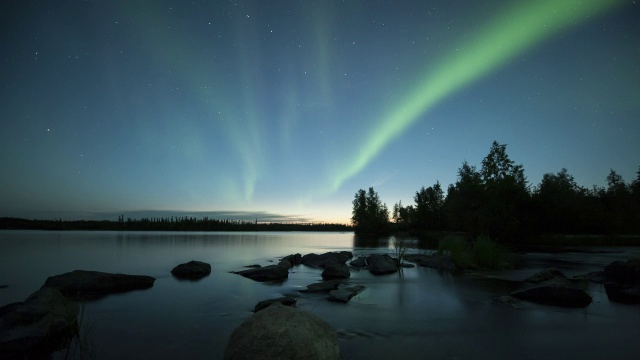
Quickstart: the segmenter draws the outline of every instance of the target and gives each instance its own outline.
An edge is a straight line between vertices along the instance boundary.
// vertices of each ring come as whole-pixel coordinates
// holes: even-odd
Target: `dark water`
[[[337,330],[343,359],[388,359],[400,356],[417,359],[636,359],[640,351],[640,306],[609,303],[602,285],[592,284],[587,287],[595,302],[586,309],[567,309],[524,303],[517,309],[494,303],[491,299],[509,292],[515,285],[510,280],[520,280],[536,271],[552,266],[560,268],[569,276],[602,269],[608,262],[640,256],[640,250],[632,248],[578,248],[559,253],[537,252],[523,254],[523,268],[514,271],[457,275],[424,268],[405,269],[403,276],[391,275],[376,277],[365,271],[353,272],[349,283],[365,285],[367,289],[347,304],[330,303],[320,294],[299,294],[297,290],[321,279],[320,270],[300,266],[293,268],[287,281],[278,285],[259,283],[228,272],[250,264],[268,265],[288,254],[348,250],[360,255],[393,251],[387,239],[367,243],[347,233],[184,233],[122,232],[54,232],[4,231],[0,234],[0,285],[10,285],[0,290],[0,305],[23,300],[42,285],[48,276],[79,269],[149,275],[158,278],[151,289],[110,296],[84,305],[83,343],[73,354],[96,359],[179,359],[220,359],[232,330],[252,314],[252,309],[259,300],[298,293],[300,307],[321,317]],[[176,265],[195,259],[212,264],[212,275],[197,282],[177,281],[169,272]]]

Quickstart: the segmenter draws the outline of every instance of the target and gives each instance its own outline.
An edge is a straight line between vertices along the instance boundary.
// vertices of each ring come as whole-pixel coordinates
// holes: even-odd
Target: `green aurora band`
[[[408,97],[378,123],[360,149],[359,153],[340,169],[332,182],[331,191],[336,192],[343,183],[360,172],[393,140],[420,119],[422,115],[448,96],[488,74],[535,45],[570,26],[574,26],[623,3],[619,0],[537,0],[519,2],[504,11],[468,42],[456,44],[458,51],[446,58],[434,69],[422,77],[421,86],[413,90]]]

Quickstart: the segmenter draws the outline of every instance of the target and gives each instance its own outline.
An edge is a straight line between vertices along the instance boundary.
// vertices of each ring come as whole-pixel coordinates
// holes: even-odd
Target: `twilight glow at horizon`
[[[454,182],[462,161],[478,165],[494,140],[508,144],[509,157],[523,165],[531,186],[537,185],[544,174],[566,168],[582,186],[603,185],[611,167],[630,182],[640,166],[640,43],[639,5],[632,1],[582,0],[521,2],[497,1],[480,2],[395,2],[279,2],[191,3],[118,1],[76,4],[41,4],[35,9],[22,2],[0,4],[6,29],[2,43],[3,65],[1,143],[0,217],[116,219],[119,214],[185,214],[270,221],[305,221],[349,222],[353,194],[359,189],[374,186],[384,202],[412,204],[414,192],[439,180],[445,186]]]

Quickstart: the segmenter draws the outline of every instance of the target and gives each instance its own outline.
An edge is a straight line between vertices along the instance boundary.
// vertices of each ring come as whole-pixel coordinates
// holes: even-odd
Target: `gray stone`
[[[348,259],[352,258],[352,252],[342,251],[340,252],[329,252],[321,254],[315,254],[313,253],[304,255],[301,259],[301,263],[307,266],[319,268],[324,268],[330,265],[337,264],[345,264]]]
[[[300,290],[298,291],[306,293],[323,292],[327,292],[332,290],[337,289],[342,280],[340,279],[335,279],[333,280],[328,280],[308,285],[306,289]]]
[[[514,291],[510,295],[520,299],[529,301],[541,304],[558,306],[563,307],[587,307],[592,301],[591,296],[581,289],[573,288],[555,284],[546,284],[542,285],[538,285],[520,290]]]
[[[330,301],[346,303],[353,297],[363,291],[365,288],[364,286],[356,285],[357,286],[345,287],[339,287],[338,289],[330,291],[328,299]]]
[[[262,267],[233,272],[232,273],[240,275],[249,278],[253,280],[262,282],[269,281],[281,281],[288,278],[288,266],[272,265]]]
[[[297,298],[289,296],[284,296],[286,297],[282,297],[273,299],[269,299],[261,301],[257,304],[256,304],[254,308],[254,312],[257,312],[266,308],[274,303],[278,302],[279,303],[286,306],[295,306],[297,302]]]
[[[640,259],[632,259],[627,261],[615,261],[609,264],[605,267],[604,272],[606,279],[604,286],[608,297],[610,301],[623,303],[636,304],[640,304]]]
[[[340,359],[340,352],[335,331],[324,321],[315,315],[301,310],[275,303],[256,313],[234,330],[227,344],[223,359],[232,360],[274,359],[289,360],[307,359],[312,360],[335,360]]]
[[[210,264],[203,262],[193,260],[187,263],[180,264],[173,268],[171,272],[176,278],[183,279],[195,280],[200,279],[207,276],[211,273],[211,268]]]
[[[348,267],[344,264],[333,264],[326,267],[321,274],[323,279],[345,279],[350,277],[350,272]]]
[[[549,268],[544,270],[543,270],[532,275],[525,279],[524,281],[529,283],[536,284],[547,281],[553,279],[562,279],[566,280],[567,279],[564,273],[558,269],[554,268]]]
[[[67,344],[77,333],[77,319],[79,312],[79,305],[69,300],[59,291],[53,288],[42,288],[31,295],[23,302],[9,304],[0,308],[0,359],[21,359],[48,358],[51,352]]]
[[[366,267],[366,258],[364,257],[360,257],[354,260],[349,263],[351,266],[358,267]]]
[[[284,257],[282,260],[286,260],[290,262],[293,265],[297,265],[301,264],[301,260],[302,258],[301,254],[297,253],[296,254],[292,254]]]
[[[398,271],[398,267],[396,261],[388,255],[371,254],[367,258],[367,267],[370,272],[375,275],[380,275],[393,273]]]
[[[137,275],[116,274],[93,271],[76,270],[71,272],[50,277],[46,281],[43,287],[54,288],[58,290],[65,296],[72,299],[96,299],[114,293],[118,293],[141,289],[146,289],[153,286],[155,278],[149,276]]]

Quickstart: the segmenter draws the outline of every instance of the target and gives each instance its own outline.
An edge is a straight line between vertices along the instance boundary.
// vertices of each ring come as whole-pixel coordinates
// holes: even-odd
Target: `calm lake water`
[[[289,254],[348,250],[356,256],[392,252],[388,238],[364,242],[350,233],[212,233],[0,231],[0,284],[9,286],[0,290],[0,306],[24,299],[43,285],[47,277],[78,269],[148,275],[157,278],[153,288],[108,297],[85,304],[83,326],[85,333],[84,356],[95,359],[221,359],[230,334],[244,320],[251,316],[254,305],[260,300],[293,294],[300,296],[299,307],[324,319],[337,331],[343,359],[388,359],[400,356],[415,359],[637,359],[640,349],[640,306],[610,303],[602,285],[592,284],[587,289],[595,301],[586,309],[568,309],[524,303],[519,310],[495,303],[491,300],[512,290],[513,284],[504,280],[520,280],[537,271],[552,266],[559,268],[569,276],[600,270],[611,261],[640,257],[638,248],[581,248],[559,253],[534,252],[523,254],[523,267],[514,271],[456,275],[425,268],[406,268],[402,275],[373,276],[366,271],[353,271],[348,283],[365,285],[367,289],[345,305],[326,301],[326,294],[301,294],[297,291],[321,279],[321,271],[301,265],[292,269],[288,280],[280,284],[261,283],[230,273],[251,264],[268,265]],[[212,264],[212,275],[195,282],[175,280],[169,272],[174,266],[191,260],[200,260]]]

